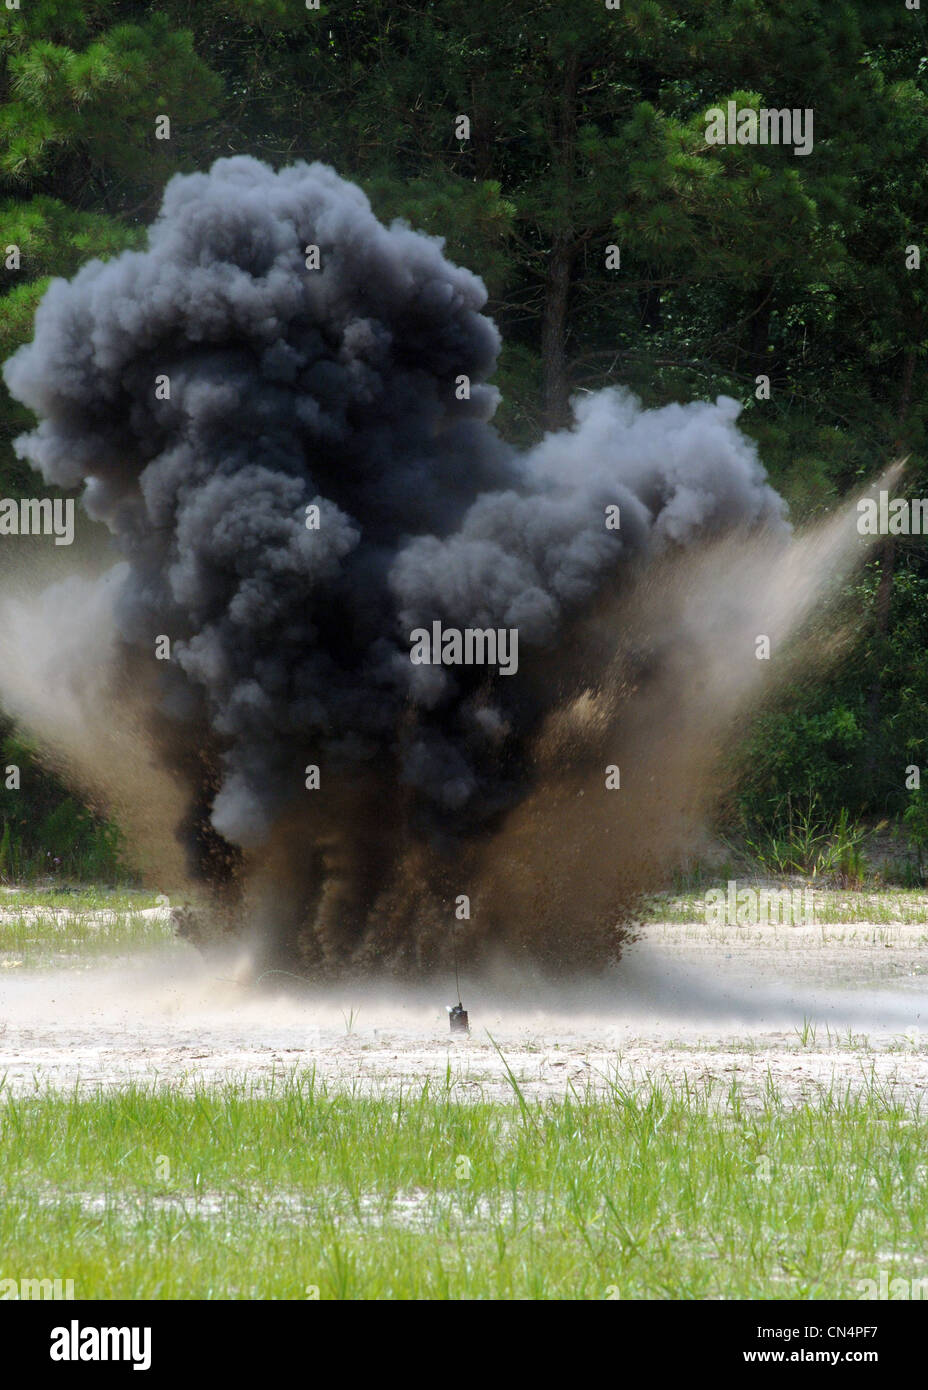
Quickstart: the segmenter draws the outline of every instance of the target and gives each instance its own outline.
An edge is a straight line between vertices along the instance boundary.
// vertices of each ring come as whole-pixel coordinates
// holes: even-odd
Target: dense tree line
[[[503,335],[501,428],[522,442],[567,421],[573,393],[621,381],[651,404],[727,393],[746,403],[742,419],[798,522],[814,517],[896,455],[909,454],[905,490],[926,495],[925,289],[906,247],[928,251],[928,63],[924,14],[892,0],[626,0],[614,11],[599,0],[403,0],[330,0],[315,11],[297,0],[22,0],[19,10],[0,9],[0,243],[21,248],[21,265],[0,275],[0,352],[4,357],[31,335],[32,314],[51,275],[71,275],[84,260],[139,244],[168,177],[230,153],[254,153],[276,164],[318,157],[362,184],[378,212],[446,237],[450,255],[484,275]],[[905,786],[905,766],[928,762],[928,561],[921,537],[889,539],[848,595],[860,632],[854,651],[826,680],[795,687],[759,720],[735,815],[750,824],[777,816],[784,796],[814,787],[825,814],[920,816],[920,797]],[[707,145],[706,110],[733,101],[740,107],[814,109],[814,150],[802,158],[786,145]],[[5,394],[0,401],[0,472],[7,497],[36,487],[9,447],[26,420]],[[38,853],[37,825],[50,815],[46,781],[38,804],[16,801],[16,833]],[[156,139],[157,116],[170,116],[170,139]],[[770,378],[769,400],[754,395],[758,376]],[[620,249],[618,269],[607,263],[609,245]],[[469,138],[459,139],[461,114],[470,121]]]

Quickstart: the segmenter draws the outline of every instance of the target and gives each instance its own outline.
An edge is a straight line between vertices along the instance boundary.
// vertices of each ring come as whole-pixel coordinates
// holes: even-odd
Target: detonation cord
[[[264,972],[253,981],[247,981],[230,977],[213,977],[218,981],[248,988],[257,988],[261,981],[269,975],[284,975],[309,984],[315,983],[312,978],[281,969],[272,969]]]
[[[308,983],[313,983],[312,978],[296,974],[293,972],[281,969],[271,969],[262,973],[254,982],[256,988],[264,978],[273,975],[282,975]]]
[[[461,994],[459,983],[458,965],[455,930],[454,924],[452,920],[450,927],[452,949],[453,965],[455,979],[456,991],[458,994],[458,1008],[462,1009]]]

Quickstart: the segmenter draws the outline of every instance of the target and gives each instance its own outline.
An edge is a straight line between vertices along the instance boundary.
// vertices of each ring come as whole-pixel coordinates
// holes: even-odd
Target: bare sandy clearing
[[[38,1086],[119,1086],[131,1081],[187,1086],[243,1077],[259,1084],[291,1068],[314,1068],[319,1081],[369,1094],[418,1088],[427,1077],[442,1086],[450,1074],[457,1097],[513,1097],[505,1067],[490,1038],[498,1043],[526,1095],[536,1097],[635,1084],[648,1076],[713,1091],[722,1102],[735,1081],[748,1101],[760,1099],[770,1083],[793,1103],[872,1086],[911,1105],[928,1104],[928,949],[924,925],[731,928],[690,925],[649,927],[610,977],[553,986],[506,968],[481,981],[462,980],[473,1031],[469,1038],[451,1040],[445,1010],[452,993],[434,986],[313,989],[281,976],[245,985],[241,960],[206,961],[186,946],[91,968],[35,972],[13,967],[0,974],[0,1069],[7,1087],[22,1094]]]

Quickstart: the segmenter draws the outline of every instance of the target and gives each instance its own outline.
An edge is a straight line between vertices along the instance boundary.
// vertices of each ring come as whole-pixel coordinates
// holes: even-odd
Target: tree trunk
[[[569,387],[566,346],[569,296],[572,275],[573,253],[569,244],[559,237],[552,251],[546,279],[541,341],[544,378],[544,422],[548,429],[561,429],[570,422]]]
[[[487,96],[485,81],[474,79],[471,84],[471,115],[472,121],[471,144],[473,155],[473,169],[475,178],[479,181],[490,181],[494,175],[495,140],[492,128],[493,124],[492,108]]]
[[[763,278],[754,288],[750,295],[746,309],[737,326],[732,371],[737,372],[744,365],[744,369],[753,376],[761,374],[770,376],[772,372],[772,363],[767,354],[767,349],[773,304],[773,279],[769,276]]]
[[[882,703],[882,689],[880,671],[882,649],[888,634],[896,559],[896,539],[888,535],[880,547],[880,578],[874,605],[877,668],[870,688],[868,702],[869,748],[868,766],[871,776],[875,773],[879,754],[878,735]],[[898,416],[898,432],[894,447],[901,457],[906,447],[906,433],[913,388],[916,353],[914,347],[906,350]],[[916,339],[921,335],[922,317],[919,313],[912,337]]]
[[[767,351],[773,305],[773,281],[766,278],[758,288],[752,302],[752,313],[750,321],[749,344],[749,356],[752,370],[755,376],[759,374],[772,375],[772,363]]]
[[[649,266],[646,273],[650,282],[638,291],[639,313],[639,321],[641,329],[646,332],[655,332],[663,326],[663,319],[661,297],[661,291],[655,279],[657,273]]]
[[[548,429],[559,429],[569,423],[569,377],[567,355],[568,310],[573,269],[576,256],[576,239],[571,217],[576,137],[576,112],[579,60],[574,52],[566,59],[553,143],[554,165],[559,174],[562,215],[561,223],[554,235],[546,275],[541,339],[544,392],[544,423]]]

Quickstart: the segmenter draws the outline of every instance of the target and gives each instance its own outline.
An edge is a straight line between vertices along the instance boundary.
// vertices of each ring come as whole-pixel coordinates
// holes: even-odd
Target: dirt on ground
[[[446,1006],[456,1003],[453,987],[351,985],[323,989],[283,974],[254,979],[246,954],[205,959],[185,945],[105,964],[30,972],[9,959],[0,973],[0,1074],[7,1089],[118,1087],[133,1081],[185,1088],[235,1079],[262,1086],[294,1069],[313,1069],[317,1084],[367,1095],[418,1090],[427,1078],[439,1089],[450,1081],[456,1098],[514,1098],[513,1077],[527,1099],[633,1087],[649,1078],[712,1093],[722,1104],[736,1083],[746,1104],[760,1104],[771,1084],[789,1104],[869,1089],[913,1107],[928,1099],[928,925],[864,925],[749,927],[660,924],[647,927],[614,971],[594,979],[541,980],[507,962],[477,980],[462,976],[462,997],[470,1016],[470,1036],[451,1037]]]

